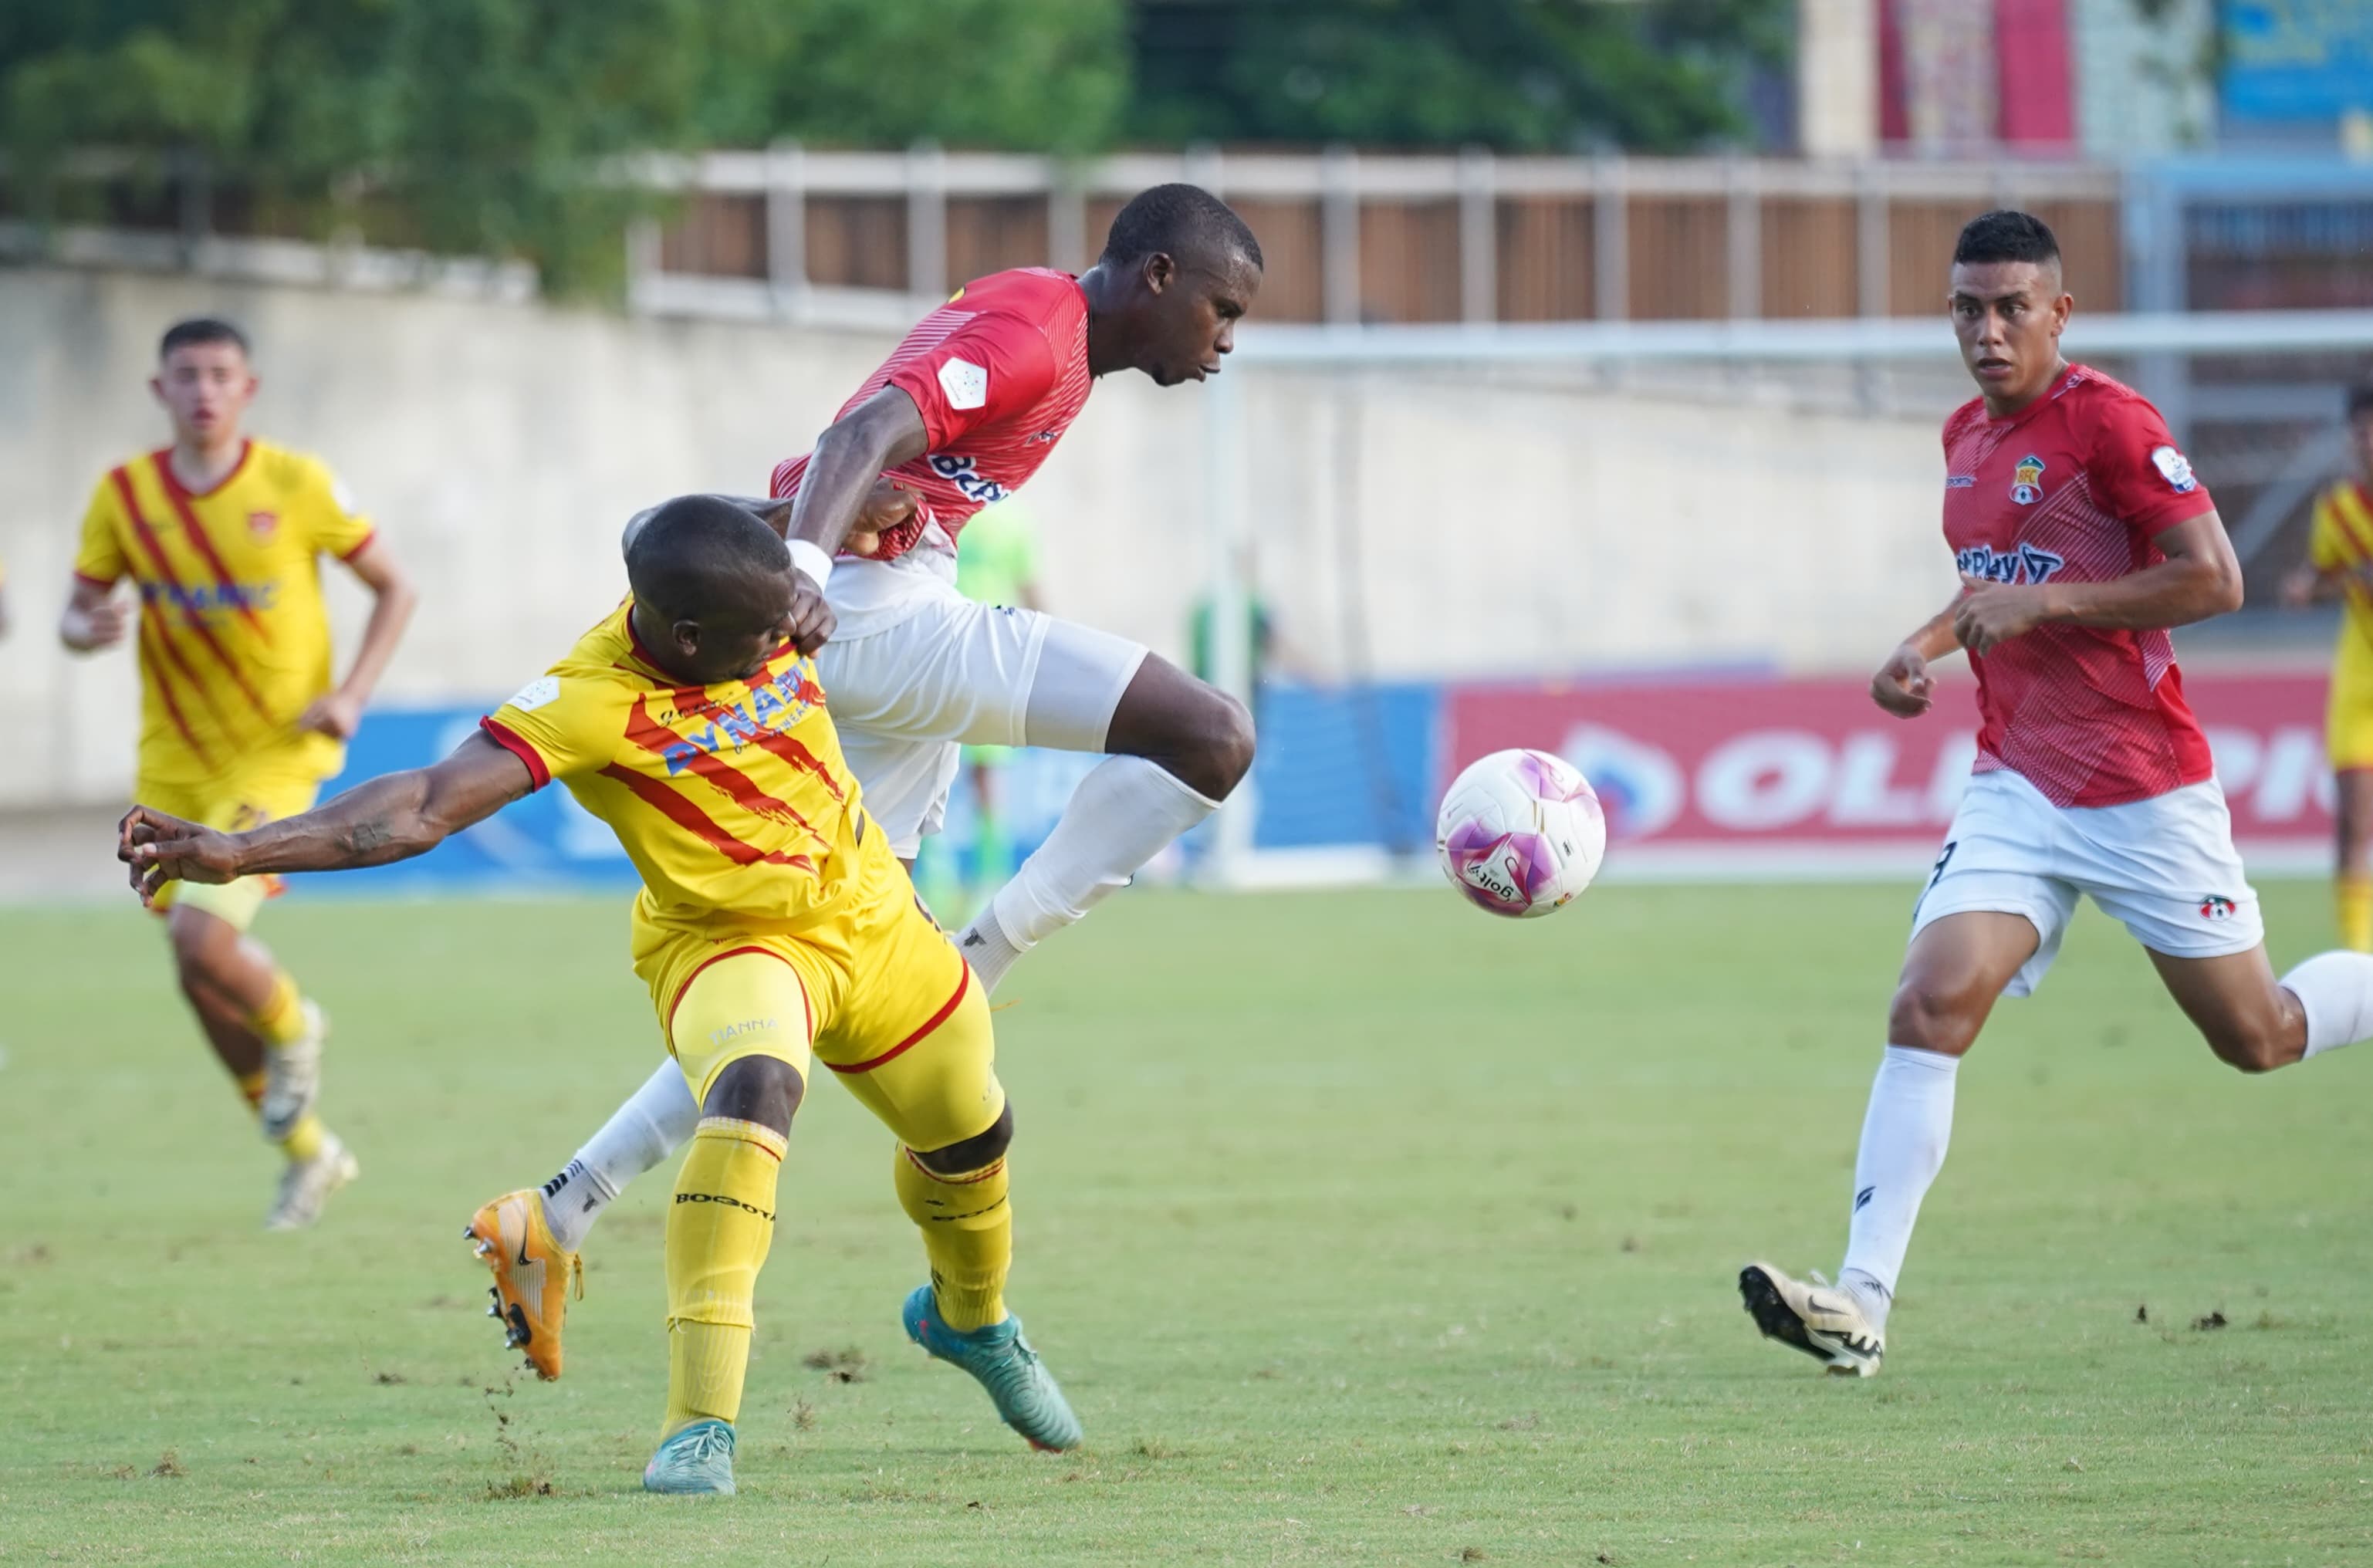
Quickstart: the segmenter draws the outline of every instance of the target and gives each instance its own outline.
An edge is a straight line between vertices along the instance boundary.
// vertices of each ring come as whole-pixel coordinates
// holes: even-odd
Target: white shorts
[[[2178,958],[2206,958],[2248,952],[2264,940],[2262,912],[2232,842],[2229,814],[2219,785],[2214,778],[2143,801],[2099,808],[2056,808],[2023,777],[2004,768],[1972,776],[1931,878],[1916,907],[1912,936],[1945,916],[1973,912],[2010,913],[2027,917],[2040,935],[2038,950],[2005,988],[2007,996],[2030,995],[2054,959],[2080,894],[2087,895],[2148,950]]]
[[[1089,753],[1103,751],[1120,699],[1149,652],[1142,644],[1025,609],[985,605],[935,584],[894,622],[866,635],[827,642],[817,655],[819,679],[869,813],[882,825],[897,857],[912,860],[925,837],[939,831],[964,744],[1028,745]]]

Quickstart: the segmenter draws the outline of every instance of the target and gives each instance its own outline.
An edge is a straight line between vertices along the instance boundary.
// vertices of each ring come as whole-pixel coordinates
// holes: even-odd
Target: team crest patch
[[[2221,921],[2231,918],[2237,911],[2236,900],[2224,895],[2212,894],[2204,896],[2199,907],[2203,919],[2212,921]]]
[[[277,514],[267,509],[248,512],[246,520],[251,537],[259,544],[269,541],[276,532],[278,524]]]
[[[2010,495],[2015,503],[2025,506],[2036,504],[2042,497],[2041,482],[2047,464],[2039,457],[2031,454],[2020,459],[2015,467]]]
[[[2160,445],[2151,454],[2153,462],[2171,488],[2179,494],[2187,494],[2198,489],[2197,482],[2186,457],[2172,445]]]

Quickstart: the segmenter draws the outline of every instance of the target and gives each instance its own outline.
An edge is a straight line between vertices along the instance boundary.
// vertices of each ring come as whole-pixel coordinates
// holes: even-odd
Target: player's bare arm
[[[342,870],[386,864],[419,855],[531,792],[535,783],[524,762],[481,733],[473,733],[450,756],[428,767],[387,775],[348,790],[318,809],[243,833],[221,833],[136,804],[119,823],[118,859],[130,867],[133,885],[146,904],[168,881],[218,883],[262,873]]]
[[[1959,602],[1958,598],[1907,638],[1893,650],[1871,682],[1871,694],[1876,704],[1899,718],[1916,718],[1928,711],[1933,703],[1934,682],[1928,672],[1929,664],[1961,647],[1954,623]]]
[[[77,576],[73,581],[68,599],[59,622],[59,638],[65,648],[80,654],[108,649],[123,639],[127,626],[127,616],[123,603],[115,597],[113,585],[97,583]]]
[[[817,570],[849,544],[885,471],[924,455],[929,440],[921,411],[908,393],[897,387],[886,387],[824,431],[814,449],[784,532],[796,561],[817,591],[802,593],[795,613],[795,642],[803,654],[812,653],[828,640],[834,626],[833,615],[823,601]]]
[[[1981,654],[2040,625],[2056,624],[2125,630],[2163,630],[2192,624],[2239,608],[2243,593],[2241,570],[2219,516],[2212,509],[2153,536],[2166,560],[2111,581],[2089,583],[1997,584],[1965,576],[1970,591],[1956,605],[1955,630],[1962,646]]]
[[[417,592],[411,578],[383,541],[374,539],[345,564],[375,598],[363,638],[344,683],[310,704],[298,720],[300,729],[323,732],[341,741],[350,739],[359,728],[361,716],[417,605]]]

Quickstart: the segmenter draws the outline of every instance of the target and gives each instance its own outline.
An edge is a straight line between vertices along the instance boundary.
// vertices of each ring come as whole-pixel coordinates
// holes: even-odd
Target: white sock
[[[2306,959],[2285,976],[2279,983],[2297,999],[2308,1019],[2305,1057],[2373,1037],[2373,955],[2335,950]]]
[[[1047,935],[1080,919],[1169,844],[1218,809],[1218,802],[1202,796],[1155,763],[1133,756],[1112,756],[1083,778],[1052,832],[962,934],[958,942],[986,988],[993,990],[1013,963]]]
[[[1887,1047],[1870,1093],[1856,1165],[1849,1242],[1840,1283],[1855,1292],[1878,1325],[1884,1327],[1922,1200],[1944,1163],[1949,1140],[1958,1058],[1892,1044]]]
[[[663,1062],[542,1190],[546,1221],[557,1244],[566,1250],[578,1251],[597,1218],[633,1179],[660,1163],[695,1132],[701,1114],[678,1065],[672,1059]]]

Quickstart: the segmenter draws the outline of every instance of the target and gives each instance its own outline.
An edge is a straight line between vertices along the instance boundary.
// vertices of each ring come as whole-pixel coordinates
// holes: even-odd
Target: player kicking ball
[[[814,651],[850,766],[895,856],[911,863],[925,836],[938,831],[964,745],[1026,745],[1109,755],[1081,780],[1054,829],[959,937],[982,987],[992,991],[1025,951],[1083,916],[1231,793],[1252,763],[1252,724],[1241,705],[1133,641],[1027,609],[978,604],[955,590],[956,543],[967,521],[1030,479],[1080,415],[1097,378],[1133,369],[1164,388],[1215,375],[1262,281],[1262,255],[1252,233],[1222,202],[1193,185],[1168,184],[1144,191],[1116,214],[1097,264],[1078,276],[1045,268],[1011,269],[972,283],[918,325],[849,400],[810,452],[777,465],[771,489],[792,502],[789,549],[824,591],[831,616],[802,647]],[[567,1281],[590,1227],[625,1188],[689,1136],[699,1113],[673,1066],[663,1063],[546,1185],[495,1198],[470,1223],[496,1278],[509,1337],[544,1378],[560,1375]],[[885,478],[904,506],[885,500]]]
[[[367,782],[319,809],[243,833],[220,832],[136,805],[122,822],[119,848],[145,901],[170,882],[221,884],[245,875],[375,866],[415,856],[556,778],[615,832],[644,882],[631,921],[634,967],[649,987],[667,1047],[699,1111],[666,1223],[670,1388],[660,1443],[643,1477],[654,1492],[730,1494],[756,1281],[773,1236],[780,1165],[813,1060],[820,1061],[894,1133],[894,1187],[921,1234],[931,1278],[904,1303],[909,1337],[983,1383],[1002,1419],[1041,1449],[1074,1447],[1081,1427],[1002,1300],[1012,1248],[1006,1156],[1013,1118],[995,1072],[989,1009],[970,968],[918,904],[883,830],[862,805],[803,646],[829,626],[830,613],[776,530],[731,501],[689,496],[651,512],[625,545],[631,597],[440,763]]]
[[[2028,995],[2052,964],[2080,895],[2087,895],[2145,946],[2163,983],[2219,1058],[2245,1072],[2272,1071],[2373,1035],[2373,956],[2328,952],[2274,978],[2205,738],[2185,701],[2168,629],[2236,609],[2242,576],[2219,516],[2156,410],[2135,392],[2060,356],[2059,340],[2071,310],[2055,237],[2031,215],[1998,210],[1967,225],[1954,252],[1948,305],[1964,361],[1982,393],[1946,420],[1944,532],[1963,576],[1962,594],[1893,652],[1872,683],[1880,708],[1910,720],[1932,706],[1931,662],[1963,649],[1978,679],[1979,758],[1920,903],[1860,1141],[1845,1257],[1838,1285],[1804,1282],[1759,1262],[1741,1271],[1739,1291],[1760,1330],[1846,1375],[1876,1375],[1885,1353],[1888,1319],[1918,1210],[1947,1152],[1957,1071],[1999,995]]]

